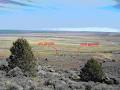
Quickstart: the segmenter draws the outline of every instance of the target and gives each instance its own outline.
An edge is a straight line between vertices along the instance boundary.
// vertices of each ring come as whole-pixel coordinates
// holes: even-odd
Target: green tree
[[[85,81],[89,81],[102,82],[103,80],[104,78],[105,80],[105,75],[102,69],[101,63],[100,65],[97,61],[92,58],[93,59],[88,60],[88,61],[85,65],[81,70],[80,74],[81,80]]]
[[[13,44],[13,45],[10,50],[11,54],[9,58],[8,65],[11,69],[17,66],[17,67],[21,68],[21,69],[25,74],[26,75],[30,75],[31,76],[35,75],[35,72],[36,60],[29,44],[26,39],[20,38],[21,39],[17,39]]]

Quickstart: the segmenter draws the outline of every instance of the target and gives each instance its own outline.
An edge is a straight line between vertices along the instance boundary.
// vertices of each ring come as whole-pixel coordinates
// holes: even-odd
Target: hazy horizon
[[[108,28],[94,27],[89,27],[85,28],[41,28],[36,30],[36,29],[31,30],[33,29],[0,29],[0,31],[79,31],[92,32],[120,32],[119,29]]]
[[[38,30],[33,29],[35,30],[31,30],[25,29],[27,30],[17,29],[0,29],[0,31],[5,32],[9,31],[7,32],[12,31],[14,32],[15,30],[16,32],[18,31],[21,32],[19,31],[23,32],[26,31],[30,32],[28,31],[38,32],[36,31],[41,32],[39,31],[44,32],[45,31],[46,33],[46,31],[50,32],[57,31],[61,31],[65,32],[63,31],[74,32],[72,31],[77,32],[120,32],[118,29],[106,28],[90,27],[88,28],[42,28]]]

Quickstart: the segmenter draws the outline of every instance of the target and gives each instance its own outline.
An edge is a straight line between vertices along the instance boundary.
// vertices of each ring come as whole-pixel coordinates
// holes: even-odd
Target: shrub
[[[81,80],[85,81],[89,81],[102,82],[105,77],[105,75],[102,69],[101,63],[100,65],[96,60],[94,60],[93,58],[89,60],[88,61],[85,65],[81,70],[80,74]]]
[[[18,67],[25,73],[23,74],[28,75],[32,76],[30,75],[35,75],[35,71],[36,61],[30,46],[28,42],[26,42],[28,41],[22,38],[21,39],[17,39],[13,44],[13,45],[10,50],[11,54],[9,58],[8,65],[11,69],[16,68],[14,67]]]

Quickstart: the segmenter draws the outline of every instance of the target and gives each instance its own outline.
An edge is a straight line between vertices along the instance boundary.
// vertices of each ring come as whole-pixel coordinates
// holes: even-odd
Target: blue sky
[[[0,0],[0,29],[7,29],[32,30],[48,29],[59,30],[61,29],[66,30],[73,30],[73,29],[78,31],[81,30],[86,30],[91,31],[93,28],[94,30],[93,31],[98,31],[96,30],[103,31],[105,30],[110,31],[119,31],[120,27],[120,0]]]

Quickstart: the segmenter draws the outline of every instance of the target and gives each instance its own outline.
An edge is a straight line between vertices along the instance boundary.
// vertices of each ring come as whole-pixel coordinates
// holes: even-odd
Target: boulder
[[[1,78],[6,76],[6,72],[4,71],[0,71],[0,78]]]
[[[45,78],[59,78],[60,76],[61,75],[55,72],[51,73],[53,72],[47,72],[45,76]]]
[[[38,76],[41,78],[45,78],[46,76],[46,72],[42,70],[41,69],[38,73]]]
[[[4,60],[0,60],[0,70],[4,71],[8,71],[9,67],[8,69],[8,62],[7,61],[3,59]]]
[[[37,87],[36,90],[53,90],[53,88],[43,87]]]
[[[19,67],[15,67],[14,69],[10,70],[7,74],[7,76],[14,77],[19,76],[23,76],[24,75],[22,71]]]
[[[94,88],[93,86],[91,90],[120,90],[119,87],[115,86],[115,87],[110,85],[102,84],[97,84],[99,85],[95,85]]]
[[[40,70],[42,70],[42,66],[40,64],[37,68],[38,73]]]
[[[7,90],[6,84],[5,81],[0,80],[0,90]]]
[[[80,84],[81,83],[71,81],[70,83],[69,81],[69,85],[70,89],[75,90],[87,90],[84,85]]]
[[[56,90],[69,90],[70,89],[68,85],[63,81],[58,79],[50,79],[45,82],[45,86],[54,86],[52,87]]]
[[[23,90],[23,87],[20,86],[15,83],[11,83],[13,82],[10,83],[6,85],[7,89],[8,90]]]
[[[85,88],[85,90],[92,90],[92,87],[95,86],[95,82],[91,81],[87,82],[79,82],[79,84],[84,86]]]
[[[5,65],[3,66],[8,66],[8,62],[4,59],[2,60],[0,60],[0,66]]]
[[[54,84],[55,90],[70,90],[69,86],[63,81],[59,80],[57,82],[56,80]]]
[[[74,75],[69,78],[75,81],[80,81],[80,77],[78,75]]]
[[[113,76],[109,76],[111,77],[106,77],[104,81],[107,85],[108,84],[113,85],[113,84],[118,85],[119,83],[119,79]]]
[[[15,83],[24,88],[24,90],[35,90],[36,88],[36,83],[33,81],[28,77],[22,76],[18,76],[20,77],[13,77],[11,78],[11,82],[15,82]]]

